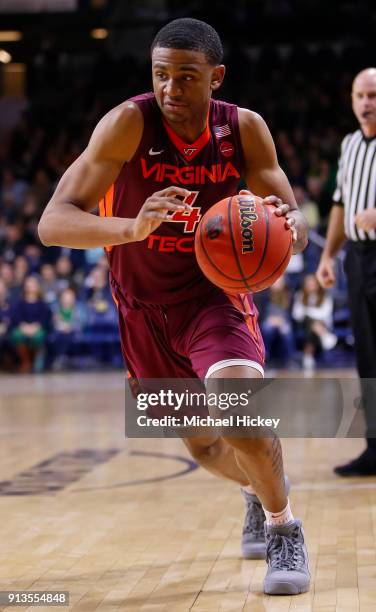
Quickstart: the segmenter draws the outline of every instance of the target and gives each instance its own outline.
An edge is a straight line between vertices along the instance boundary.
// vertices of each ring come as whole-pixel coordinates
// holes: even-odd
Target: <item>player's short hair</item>
[[[208,62],[213,65],[217,65],[221,63],[223,58],[223,49],[220,37],[214,28],[205,22],[191,18],[180,18],[170,22],[160,29],[156,35],[151,46],[151,53],[155,47],[159,47],[197,51],[204,53]]]

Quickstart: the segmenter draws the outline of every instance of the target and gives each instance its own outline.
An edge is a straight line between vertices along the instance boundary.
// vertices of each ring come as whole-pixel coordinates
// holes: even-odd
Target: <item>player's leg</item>
[[[250,484],[247,476],[236,461],[234,449],[230,444],[216,433],[198,437],[187,437],[182,439],[188,449],[192,457],[199,464],[214,475],[228,479],[237,483],[244,487]]]
[[[241,546],[243,557],[247,559],[262,559],[266,557],[266,550],[264,529],[265,515],[260,501],[250,483],[249,477],[240,465],[236,457],[236,449],[225,439],[218,435],[217,429],[209,435],[201,436],[197,433],[195,437],[188,437],[183,440],[193,458],[203,467],[214,475],[234,481],[241,485],[241,490],[245,501],[246,511],[243,525]],[[285,493],[289,493],[289,481],[285,475]],[[258,370],[254,370],[256,378],[262,375]]]
[[[189,357],[193,370],[200,379],[207,379],[211,373],[226,365],[246,364],[254,368],[263,376],[264,347],[257,323],[257,311],[251,303],[241,300],[235,303],[222,292],[218,293],[206,298],[200,303],[194,302],[171,312],[169,318],[172,338],[177,351],[185,352]],[[218,435],[188,437],[185,442],[193,457],[205,468],[215,475],[231,479],[242,486],[241,491],[245,501],[245,518],[243,526],[241,545],[243,557],[250,559],[264,558],[266,553],[264,529],[265,514],[248,478],[236,460],[233,447],[223,438],[218,439]]]
[[[310,577],[307,552],[305,544],[301,521],[293,517],[286,492],[281,444],[276,436],[261,438],[256,435],[252,437],[236,437],[224,435],[224,439],[234,450],[235,458],[239,466],[247,476],[263,506],[266,517],[265,528],[268,570],[264,583],[264,591],[269,594],[296,594],[305,592],[309,589]],[[211,374],[210,379],[226,379],[243,378],[248,380],[260,378],[260,374],[257,370],[246,366],[239,365],[221,368]]]
[[[213,432],[212,436],[194,437],[184,438],[183,440],[193,458],[205,469],[216,476],[231,480],[241,485],[241,491],[245,501],[245,516],[243,524],[241,544],[242,554],[245,559],[266,559],[266,548],[264,528],[265,516],[261,503],[250,484],[248,476],[239,465],[235,455],[235,449],[224,438]],[[286,489],[288,492],[289,486],[288,480],[286,476]]]
[[[238,464],[262,501],[265,508],[274,513],[279,512],[285,507],[287,502],[284,479],[284,474],[281,445],[277,436],[260,438],[255,430],[255,437],[236,437],[232,435],[223,439],[233,448],[235,458]],[[218,369],[210,375],[209,380],[218,379],[236,379],[245,378],[249,380],[262,378],[261,373],[250,366],[234,365]]]
[[[137,309],[137,310],[127,309],[126,313],[120,309],[119,316],[119,324],[122,349],[125,361],[131,373],[129,381],[136,395],[140,390],[139,380],[151,378],[168,378],[172,376],[179,376],[183,378],[191,378],[196,376],[188,360],[169,346],[164,335],[165,320],[160,319],[158,310]],[[243,486],[242,492],[246,502],[246,513],[243,530],[242,543],[242,550],[244,558],[265,558],[265,540],[263,527],[265,516],[259,501],[253,492],[249,490],[249,480],[236,460],[233,447],[230,445],[213,430],[205,429],[205,435],[183,438],[183,439],[193,458],[203,467],[215,475],[229,479]],[[171,314],[167,319],[172,327],[174,318]],[[180,320],[177,326],[181,330]]]

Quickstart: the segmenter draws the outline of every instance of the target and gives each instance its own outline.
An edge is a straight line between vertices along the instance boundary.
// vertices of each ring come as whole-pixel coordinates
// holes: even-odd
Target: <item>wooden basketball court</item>
[[[121,373],[0,377],[0,493],[1,591],[18,590],[47,591],[66,590],[70,592],[69,610],[80,612],[130,610],[177,612],[232,611],[353,611],[370,612],[376,609],[376,482],[374,478],[342,480],[333,475],[332,466],[355,455],[363,446],[362,440],[320,439],[283,441],[286,469],[292,482],[291,500],[294,514],[303,519],[313,575],[311,593],[293,597],[270,597],[262,594],[265,561],[243,561],[240,555],[240,534],[244,514],[242,497],[236,485],[215,478],[193,464],[180,440],[126,440],[124,434],[124,381]],[[28,610],[57,608],[23,607]]]

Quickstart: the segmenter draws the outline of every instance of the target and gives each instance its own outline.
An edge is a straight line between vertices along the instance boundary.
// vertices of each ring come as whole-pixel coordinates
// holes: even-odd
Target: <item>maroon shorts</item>
[[[258,324],[258,313],[250,295],[228,296],[220,291],[215,294],[176,305],[163,306],[134,303],[130,304],[119,303],[119,320],[122,350],[130,375],[135,378],[207,378],[215,371],[227,366],[236,365],[245,365],[253,367],[263,373],[265,350]]]

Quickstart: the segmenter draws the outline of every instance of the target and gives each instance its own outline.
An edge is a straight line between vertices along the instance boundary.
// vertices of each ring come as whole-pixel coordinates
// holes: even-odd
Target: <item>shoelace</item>
[[[265,515],[262,508],[261,504],[252,501],[247,504],[247,512],[243,532],[248,533],[254,533],[257,538],[264,539],[264,527]]]
[[[298,569],[304,565],[304,555],[301,542],[299,538],[299,529],[297,526],[289,537],[287,536],[279,534],[272,536],[267,545],[267,555],[270,560],[270,564],[273,569],[284,570],[293,570]]]

